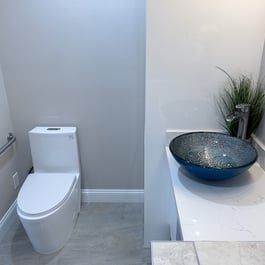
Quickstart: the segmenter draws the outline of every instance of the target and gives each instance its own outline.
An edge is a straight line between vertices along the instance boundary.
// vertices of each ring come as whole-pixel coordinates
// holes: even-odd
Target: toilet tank
[[[32,158],[34,170],[34,172],[39,173],[80,173],[79,156],[78,146],[77,139],[77,131],[76,127],[36,127],[29,132],[29,138]]]

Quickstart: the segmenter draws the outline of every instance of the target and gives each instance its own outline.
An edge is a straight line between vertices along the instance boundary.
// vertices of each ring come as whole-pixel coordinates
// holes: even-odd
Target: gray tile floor
[[[83,204],[76,226],[68,243],[63,249],[51,255],[41,255],[33,251],[30,243],[21,224],[15,215],[8,228],[1,232],[0,239],[0,265],[96,265],[151,265],[150,249],[143,249],[143,204],[116,204],[92,203],[90,204]]]

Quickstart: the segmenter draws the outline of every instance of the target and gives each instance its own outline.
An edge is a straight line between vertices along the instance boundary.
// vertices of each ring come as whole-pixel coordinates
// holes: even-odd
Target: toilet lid
[[[76,176],[75,174],[59,174],[39,173],[29,174],[19,192],[17,200],[17,204],[20,211],[27,215],[33,215],[46,214],[52,211],[65,201],[70,193],[75,182]]]

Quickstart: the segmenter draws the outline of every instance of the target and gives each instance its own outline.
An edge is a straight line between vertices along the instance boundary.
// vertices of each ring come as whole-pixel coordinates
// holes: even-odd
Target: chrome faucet
[[[239,121],[238,128],[237,137],[242,139],[245,140],[246,140],[247,129],[249,117],[250,108],[250,104],[243,104],[245,103],[236,105],[236,111],[226,116],[226,121],[231,122],[234,120],[238,120]]]

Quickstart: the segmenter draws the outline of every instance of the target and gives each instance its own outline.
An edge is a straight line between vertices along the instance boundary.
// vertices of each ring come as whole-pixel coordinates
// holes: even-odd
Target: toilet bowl
[[[34,169],[34,174],[29,174],[19,192],[17,199],[17,212],[23,226],[35,250],[42,254],[49,254],[58,251],[65,245],[71,234],[77,219],[80,208],[81,199],[80,184],[79,162],[76,135],[76,128],[72,127],[37,127],[29,132],[31,150]]]

